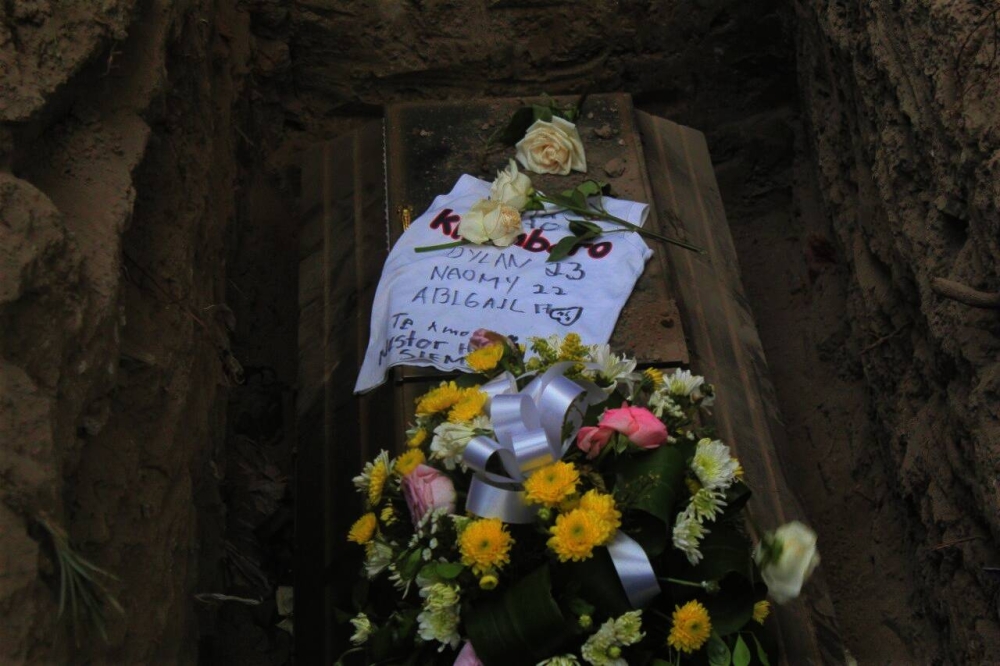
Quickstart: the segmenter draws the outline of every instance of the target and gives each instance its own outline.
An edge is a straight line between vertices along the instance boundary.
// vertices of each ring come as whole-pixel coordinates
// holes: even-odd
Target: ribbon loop
[[[497,518],[510,524],[526,524],[535,521],[537,509],[526,501],[522,483],[534,471],[561,458],[572,444],[589,407],[603,403],[608,396],[601,388],[586,380],[573,381],[563,374],[576,364],[572,362],[556,363],[528,384],[523,391],[518,392],[516,379],[509,371],[479,387],[488,395],[487,409],[493,426],[495,438],[475,436],[467,445],[463,455],[463,462],[475,471],[466,500],[466,511],[482,517]],[[620,530],[607,547],[630,602],[636,608],[645,605],[660,592],[652,566],[640,545]],[[499,464],[505,473],[491,471]]]
[[[629,601],[633,608],[640,608],[646,605],[661,592],[654,570],[645,552],[639,543],[619,530],[611,542],[607,546],[612,561]]]

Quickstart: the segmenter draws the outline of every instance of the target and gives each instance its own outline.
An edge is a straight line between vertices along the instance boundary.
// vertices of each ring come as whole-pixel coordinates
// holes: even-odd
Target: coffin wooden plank
[[[504,126],[514,111],[530,99],[487,99],[457,102],[411,102],[388,105],[386,119],[386,147],[391,239],[394,243],[403,230],[399,212],[408,207],[416,218],[429,206],[435,196],[449,191],[460,174],[467,173],[490,180],[514,153],[508,149],[484,153],[485,140],[496,128]],[[589,173],[566,176],[532,175],[533,183],[542,190],[559,191],[573,187],[590,177],[610,182],[617,197],[651,203],[651,194],[644,170],[642,150],[634,123],[630,95],[619,93],[589,96],[577,125],[586,145]],[[687,363],[688,358],[683,328],[666,277],[665,246],[652,240],[654,254],[622,312],[610,343],[617,352],[635,356],[644,366],[673,367]],[[443,376],[435,369],[399,368],[395,376],[404,381]],[[602,167],[614,158],[626,167],[621,176],[609,177]],[[646,224],[655,231],[660,223],[654,212]],[[573,98],[560,98],[562,102],[577,101]]]
[[[672,247],[667,250],[672,283],[687,330],[691,366],[716,386],[718,394],[713,417],[721,437],[733,447],[755,489],[749,508],[754,523],[766,530],[793,519],[803,519],[803,511],[784,478],[776,452],[785,435],[760,339],[742,287],[738,262],[704,136],[700,132],[639,111],[636,117],[644,145],[646,163],[655,202],[668,231],[709,251],[703,256]],[[777,608],[776,632],[785,664],[844,663],[844,653],[833,609],[820,574],[809,583],[807,594],[794,603]]]
[[[353,388],[368,341],[370,315],[376,286],[387,252],[382,151],[382,121],[375,121],[359,130],[314,148],[304,158],[302,176],[303,225],[300,244],[299,390],[297,400],[296,523],[296,656],[304,663],[328,663],[337,657],[333,650],[345,644],[349,631],[334,620],[333,609],[338,605],[346,608],[355,571],[360,564],[360,550],[345,541],[345,533],[361,508],[350,479],[399,428],[390,405],[395,397],[391,384],[361,398],[353,396]]]

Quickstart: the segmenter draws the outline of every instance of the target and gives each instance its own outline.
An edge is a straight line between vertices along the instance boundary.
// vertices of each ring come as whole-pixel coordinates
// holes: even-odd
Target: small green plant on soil
[[[108,639],[106,625],[107,617],[106,612],[107,606],[120,614],[124,614],[124,610],[115,598],[100,581],[99,576],[117,580],[117,577],[98,567],[77,553],[70,544],[68,535],[64,529],[53,523],[46,515],[39,515],[37,519],[50,538],[59,569],[59,618],[64,617],[68,607],[75,637],[78,643],[82,624],[97,631],[106,643]]]

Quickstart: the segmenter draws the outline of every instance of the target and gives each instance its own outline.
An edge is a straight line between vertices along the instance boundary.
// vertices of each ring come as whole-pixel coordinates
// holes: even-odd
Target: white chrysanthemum
[[[440,652],[447,646],[455,649],[461,641],[458,629],[460,619],[459,612],[459,590],[457,586],[453,586],[442,583],[436,583],[420,589],[420,596],[424,598],[424,604],[422,612],[417,617],[419,624],[419,635],[426,641],[434,640],[441,643]]]
[[[444,422],[434,429],[434,435],[430,445],[430,458],[442,461],[447,470],[454,470],[457,466],[461,466],[463,470],[467,469],[462,460],[463,453],[469,441],[477,435],[477,431],[492,430],[492,424],[487,416],[478,416],[468,423],[458,423]]]
[[[637,643],[643,638],[644,634],[641,630],[641,619],[642,611],[630,611],[619,617],[607,620],[584,644],[581,651],[584,660],[594,666],[627,666],[627,661],[620,656],[620,650],[616,657],[609,654],[612,648],[619,648]]]
[[[642,610],[637,610],[623,614],[614,620],[614,628],[617,641],[622,645],[631,645],[641,641],[645,634],[641,631],[642,621]]]
[[[568,655],[563,655],[552,657],[536,664],[536,666],[580,666],[580,663],[574,654],[566,654]]]
[[[387,474],[391,474],[395,461],[390,459],[388,451],[382,450],[374,460],[365,464],[361,474],[352,479],[353,483],[360,493],[367,493],[371,480],[371,475],[377,464],[384,464]]]
[[[724,492],[703,487],[696,492],[690,501],[690,505],[697,520],[702,521],[707,520],[713,522],[727,504],[724,499]]]
[[[648,404],[650,409],[657,417],[662,419],[666,417],[677,419],[682,419],[685,415],[683,409],[678,405],[672,396],[665,388],[662,387],[651,394]]]
[[[610,344],[592,345],[590,354],[592,361],[596,366],[589,371],[596,373],[603,382],[609,384],[612,391],[618,383],[624,383],[631,389],[632,385],[641,379],[640,375],[634,372],[637,364],[636,359],[630,359],[625,356],[619,356],[611,352]]]
[[[691,463],[691,469],[697,476],[702,487],[712,490],[725,489],[731,486],[735,479],[735,475],[739,468],[739,462],[731,456],[729,447],[717,440],[711,440],[704,438],[697,443],[696,450]]]
[[[673,531],[673,546],[683,552],[692,565],[697,565],[703,556],[700,550],[700,542],[709,531],[700,523],[690,506],[678,515]]]
[[[668,392],[678,397],[684,397],[691,396],[705,381],[703,377],[694,375],[688,370],[676,369],[673,374],[664,378],[665,382],[664,386]]]
[[[367,577],[373,579],[391,564],[393,552],[391,546],[378,539],[376,539],[366,544],[366,559],[364,564]]]
[[[356,617],[349,619],[355,630],[350,639],[354,645],[359,646],[365,643],[374,631],[375,627],[365,613],[359,612]]]
[[[627,661],[620,657],[613,657],[608,654],[609,650],[616,645],[614,625],[613,619],[602,624],[598,631],[591,635],[581,648],[581,653],[585,661],[593,666],[627,666]]]
[[[459,599],[459,591],[458,587],[453,586],[442,583],[434,583],[420,589],[420,595],[425,599],[424,608],[429,610],[436,611],[450,609],[458,603]]]

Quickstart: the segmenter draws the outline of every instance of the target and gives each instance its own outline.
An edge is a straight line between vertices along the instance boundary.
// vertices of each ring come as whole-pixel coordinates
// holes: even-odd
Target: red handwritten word
[[[459,239],[458,228],[458,224],[461,218],[450,209],[443,209],[430,223],[430,229],[440,229],[443,234],[454,239]]]
[[[551,241],[545,237],[541,229],[534,229],[528,234],[521,234],[513,244],[532,253],[550,252],[552,247]],[[450,209],[443,209],[430,223],[430,229],[440,229],[442,234],[454,239],[459,239],[458,226],[461,218]],[[583,242],[576,244],[568,254],[573,257],[582,248],[586,248],[588,256],[594,259],[601,259],[609,255],[613,248],[613,243],[609,241],[602,241],[597,243]]]

